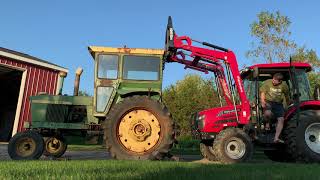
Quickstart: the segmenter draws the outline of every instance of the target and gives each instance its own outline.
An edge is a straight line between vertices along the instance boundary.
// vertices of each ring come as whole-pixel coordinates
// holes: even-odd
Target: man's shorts
[[[264,109],[268,110],[272,110],[270,111],[274,114],[273,115],[275,118],[284,117],[284,113],[285,111],[282,103],[267,101],[266,108]]]

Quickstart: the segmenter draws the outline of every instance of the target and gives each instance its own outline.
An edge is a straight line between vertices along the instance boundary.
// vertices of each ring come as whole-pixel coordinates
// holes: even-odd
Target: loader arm
[[[185,65],[185,68],[189,68],[203,72],[207,73],[212,72],[217,76],[219,83],[218,88],[220,88],[224,98],[228,106],[233,106],[236,113],[238,122],[241,124],[245,124],[249,122],[250,114],[250,105],[243,88],[243,83],[241,79],[235,54],[231,51],[225,48],[220,47],[206,42],[202,42],[194,40],[187,36],[180,36],[176,35],[172,25],[172,20],[169,16],[168,23],[166,33],[166,38],[164,56],[164,60],[169,63],[170,62],[175,62],[180,63]],[[210,48],[206,48],[193,45],[193,42],[199,43]],[[235,96],[239,95],[239,100],[237,104]],[[233,86],[234,84],[238,93],[237,95]]]

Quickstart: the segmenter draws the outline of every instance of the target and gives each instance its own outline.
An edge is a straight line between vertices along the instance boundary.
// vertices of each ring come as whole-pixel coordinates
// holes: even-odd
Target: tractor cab
[[[147,95],[160,100],[162,85],[162,58],[163,50],[159,49],[149,49],[129,48],[125,47],[121,48],[105,47],[90,46],[88,49],[95,61],[94,103],[94,115],[97,117],[105,117],[113,103],[119,102],[123,98],[134,95]]]
[[[281,73],[284,77],[282,83],[285,83],[289,88],[289,102],[283,102],[284,108],[286,109],[286,117],[290,111],[287,110],[294,106],[295,98],[295,94],[298,88],[299,93],[298,98],[299,102],[305,102],[313,100],[311,95],[311,91],[309,82],[307,74],[311,70],[311,66],[306,63],[293,63],[290,67],[290,63],[274,63],[272,64],[259,64],[251,66],[242,70],[241,73],[241,77],[243,81],[246,94],[250,102],[251,110],[251,118],[252,122],[261,125],[264,123],[260,99],[260,89],[262,85],[266,80],[271,79],[275,73]],[[294,68],[294,74],[290,69]]]

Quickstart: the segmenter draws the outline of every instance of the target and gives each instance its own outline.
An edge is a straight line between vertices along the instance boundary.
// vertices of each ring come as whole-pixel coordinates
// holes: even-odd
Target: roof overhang
[[[68,73],[68,69],[58,66],[54,65],[50,63],[47,63],[30,58],[21,56],[16,54],[8,53],[10,52],[0,51],[0,56],[1,56],[17,60],[28,63],[33,64],[44,67],[51,69],[57,70],[63,72]]]
[[[164,51],[165,50],[159,49],[153,49],[135,48],[123,48],[105,47],[93,46],[89,46],[88,49],[93,58],[95,58],[95,55],[98,53],[115,53],[128,54],[132,54],[155,55],[163,55]]]

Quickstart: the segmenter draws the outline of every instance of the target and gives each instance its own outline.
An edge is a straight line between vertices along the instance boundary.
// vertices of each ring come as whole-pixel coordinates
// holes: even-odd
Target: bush
[[[219,98],[214,88],[213,79],[205,79],[198,75],[190,74],[185,76],[183,80],[179,81],[174,85],[167,87],[163,90],[163,100],[166,105],[171,113],[180,134],[184,136],[191,134],[190,121],[192,115],[197,112],[210,108],[218,106]]]
[[[181,136],[177,138],[178,144],[175,145],[175,148],[180,149],[192,149],[196,150],[200,148],[199,147],[200,140],[193,139],[192,136]]]

